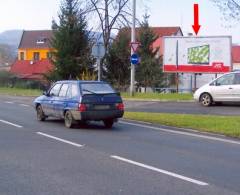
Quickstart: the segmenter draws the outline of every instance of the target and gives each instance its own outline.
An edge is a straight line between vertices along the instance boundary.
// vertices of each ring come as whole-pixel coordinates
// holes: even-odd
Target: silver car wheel
[[[203,106],[210,106],[212,103],[212,99],[210,95],[207,93],[205,93],[201,95],[200,101]]]

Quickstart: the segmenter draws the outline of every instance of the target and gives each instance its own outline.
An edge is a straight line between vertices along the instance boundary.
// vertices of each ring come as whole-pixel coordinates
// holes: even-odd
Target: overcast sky
[[[147,8],[150,17],[149,22],[151,26],[181,26],[182,30],[185,35],[189,32],[193,32],[191,26],[193,22],[193,4],[198,2],[200,11],[200,25],[202,25],[199,34],[203,36],[212,35],[231,35],[233,38],[233,42],[240,44],[240,23],[233,28],[228,29],[223,27],[225,22],[221,19],[222,16],[218,9],[208,0],[137,0],[137,15],[142,16]],[[53,18],[57,19],[57,15],[59,8],[60,0],[1,0],[0,7],[0,32],[7,30],[14,29],[36,30],[41,29],[51,29],[51,22]]]

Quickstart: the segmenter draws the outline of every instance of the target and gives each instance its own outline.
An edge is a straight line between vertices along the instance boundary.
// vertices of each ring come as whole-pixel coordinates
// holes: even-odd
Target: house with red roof
[[[158,36],[157,40],[153,43],[153,49],[155,48],[159,48],[159,53],[156,55],[161,56],[163,55],[163,37],[166,36],[183,36],[183,34],[181,28],[176,26],[177,27],[150,27],[154,34]],[[130,36],[131,32],[130,34],[131,29],[129,28],[122,28],[119,32],[119,34],[122,33],[126,34],[126,36]],[[140,28],[136,28],[136,36],[137,38],[140,32]]]
[[[20,43],[18,49],[18,57],[11,67],[10,72],[16,74],[19,78],[26,79],[39,80],[43,80],[43,74],[45,74],[53,70],[54,66],[51,61],[52,56],[54,51],[55,53],[55,49],[51,47],[50,41],[53,35],[53,31],[51,30],[37,30],[35,31],[23,31],[23,32]]]
[[[153,27],[151,28],[153,32],[157,35],[158,35],[158,39],[153,43],[153,48],[155,48],[159,47],[159,56],[162,56],[163,54],[163,37],[166,36],[183,36],[183,35],[182,31],[180,27]]]

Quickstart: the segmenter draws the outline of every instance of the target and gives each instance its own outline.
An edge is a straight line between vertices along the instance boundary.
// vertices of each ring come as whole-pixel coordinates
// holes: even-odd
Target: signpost
[[[132,21],[131,36],[131,43],[132,43],[136,42],[135,29],[135,25],[136,9],[136,0],[133,0],[132,9]],[[133,64],[131,64],[131,71],[130,86],[130,96],[133,96],[134,94],[134,90],[135,90],[134,86],[135,82],[135,65]],[[134,53],[133,48],[131,48],[131,54],[132,56],[135,52]]]

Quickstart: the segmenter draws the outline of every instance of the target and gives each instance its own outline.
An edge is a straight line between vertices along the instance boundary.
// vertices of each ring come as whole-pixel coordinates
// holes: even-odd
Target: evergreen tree
[[[63,0],[60,7],[59,20],[59,25],[54,20],[53,23],[52,28],[54,32],[54,36],[51,42],[52,47],[56,49],[56,52],[54,56],[55,71],[51,74],[50,78],[53,80],[62,79],[75,79],[82,76],[81,75],[84,71],[91,72],[93,71],[93,65],[95,61],[91,55],[91,46],[89,37],[89,33],[87,30],[87,23],[85,17],[80,9],[78,0]]]
[[[159,49],[160,48],[153,48],[153,43],[157,40],[158,36],[154,34],[154,33],[149,26],[148,21],[149,16],[145,15],[144,16],[144,20],[141,26],[138,38],[140,43],[141,43],[141,46],[138,53],[140,57],[141,60],[139,65],[137,65],[136,70],[136,81],[138,82],[138,86],[149,87],[160,87],[162,84],[163,79],[162,66],[162,57],[158,57]]]
[[[122,91],[126,90],[129,85],[130,81],[130,46],[129,48],[130,38],[129,33],[126,31],[120,31],[117,37],[110,47],[108,55],[106,57],[106,76],[108,81],[117,88]]]

